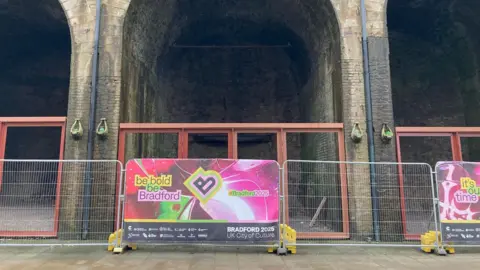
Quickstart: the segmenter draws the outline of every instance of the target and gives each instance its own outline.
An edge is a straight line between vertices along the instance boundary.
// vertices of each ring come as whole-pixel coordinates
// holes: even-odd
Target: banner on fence
[[[480,244],[480,202],[479,198],[480,194],[480,163],[456,162],[438,162],[436,168],[436,175],[438,187],[439,208],[443,239],[448,242],[452,242],[456,244],[466,244],[473,243]]]
[[[126,192],[124,222],[125,240],[133,242],[268,242],[278,240],[279,204],[279,167],[277,161],[261,160],[235,160],[213,159],[194,160],[158,159],[135,159],[128,162],[126,168]]]

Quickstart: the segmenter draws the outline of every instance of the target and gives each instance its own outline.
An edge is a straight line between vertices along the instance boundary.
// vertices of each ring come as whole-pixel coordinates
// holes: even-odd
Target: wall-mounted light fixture
[[[393,136],[393,131],[388,127],[389,126],[385,123],[382,124],[381,135],[381,139],[383,143],[388,143],[392,140]]]
[[[108,127],[107,123],[106,118],[101,118],[96,130],[96,134],[102,139],[105,139],[107,137],[108,133]]]
[[[358,122],[355,122],[353,127],[352,129],[351,136],[350,136],[352,141],[355,143],[357,143],[361,142],[363,136],[363,132],[360,127]]]
[[[75,119],[74,124],[73,122],[72,126],[70,130],[70,133],[73,139],[76,140],[80,140],[83,135],[83,129],[82,125],[80,121],[80,119]]]

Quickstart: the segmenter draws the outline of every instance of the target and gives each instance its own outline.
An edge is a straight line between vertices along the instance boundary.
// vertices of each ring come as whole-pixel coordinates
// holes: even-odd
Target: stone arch
[[[288,31],[288,29],[302,41],[307,40],[304,50],[314,62],[323,57],[335,64],[335,68],[325,68],[335,73],[335,83],[331,83],[337,88],[341,88],[340,62],[341,44],[339,25],[335,9],[330,1],[308,1],[303,4],[299,4],[294,1],[285,0],[274,4],[267,1],[261,1],[257,4],[248,3],[240,4],[235,1],[212,1],[211,8],[220,10],[222,5],[231,5],[240,10],[229,11],[227,16],[236,23],[246,17],[253,18],[254,23],[261,24],[260,19],[269,17],[268,20],[281,21],[282,23],[276,26],[271,26],[272,30],[282,27]],[[121,76],[125,82],[127,73],[136,74],[128,71],[127,59],[136,58],[137,62],[149,67],[143,69],[153,71],[141,76],[157,76],[159,72],[167,70],[165,62],[161,61],[158,67],[158,57],[167,55],[173,51],[172,46],[176,39],[181,37],[181,29],[193,25],[192,21],[204,21],[206,17],[199,14],[193,15],[192,11],[186,11],[190,2],[181,0],[180,1],[160,2],[158,8],[149,8],[154,4],[144,0],[132,0],[130,4],[124,20],[123,60],[122,69],[125,76]],[[335,96],[335,102],[331,102],[331,106],[335,106],[335,116],[330,117],[329,122],[341,121],[341,99]],[[321,20],[313,14],[312,10],[318,10],[318,13],[324,14],[326,27],[315,25],[315,20]],[[123,110],[127,115],[122,115],[122,121],[137,121],[127,114],[132,114],[135,107],[127,110],[125,106]],[[153,23],[148,24],[144,21],[151,17],[162,18],[158,26]],[[301,14],[300,18],[296,18],[286,12],[286,7],[293,8],[297,14]],[[188,21],[181,17],[180,12],[191,12]],[[334,38],[325,38],[335,42],[323,42],[319,35]],[[245,12],[249,8],[256,9],[252,14],[240,13]],[[135,25],[145,25],[142,29],[134,30]],[[166,119],[150,119],[148,121],[163,121]],[[170,23],[176,19],[176,26]],[[157,38],[151,38],[156,35],[161,35]],[[319,31],[311,31],[318,27]],[[136,41],[132,43],[128,38]],[[122,107],[127,105],[124,101]],[[306,81],[305,84],[314,82]],[[202,8],[200,5],[195,8]],[[182,51],[176,48],[177,52]],[[330,59],[335,57],[335,61]],[[234,118],[230,121],[235,122]],[[222,31],[218,29],[213,31]]]
[[[66,14],[59,0],[38,1],[30,0],[28,1],[5,1],[1,5],[7,5],[7,12],[0,17],[0,33],[2,40],[8,40],[7,45],[0,53],[0,87],[2,94],[0,116],[66,116],[67,114],[72,43],[71,33]],[[57,131],[42,131],[36,129],[31,132],[24,132],[19,129],[11,129],[8,137],[6,158],[55,158],[59,153],[48,149],[58,149],[59,144]],[[35,142],[31,138],[27,140],[26,136],[36,136],[44,140],[42,144],[30,145],[25,145],[27,141]],[[19,146],[14,150],[10,144]],[[18,139],[18,143],[11,142]]]
[[[388,0],[387,14],[390,48],[390,59],[393,103],[396,126],[480,126],[480,119],[477,108],[480,104],[479,52],[480,40],[476,35],[480,25],[474,11],[480,11],[480,2],[476,1]],[[422,162],[434,165],[439,161],[453,159],[451,148],[450,137],[424,137],[401,138],[400,143],[402,162]],[[432,192],[428,182],[423,187],[413,189],[406,187],[419,185],[417,180],[405,176],[404,183],[405,198],[426,198],[422,201],[407,199],[405,203],[407,223],[406,231],[413,233],[422,233],[412,226],[418,220],[428,220],[428,214],[421,216],[420,212],[429,213],[432,201],[423,195]],[[475,138],[462,138],[463,160],[477,161],[480,157],[480,142]],[[411,173],[404,170],[404,176]],[[413,223],[407,220],[415,220]]]
[[[121,122],[198,122],[343,122],[343,89],[341,65],[342,43],[338,18],[331,1],[257,0],[228,0],[196,1],[188,0],[166,1],[132,0],[126,13],[123,25],[122,80]],[[293,147],[291,158],[317,160],[337,160],[336,146],[333,139],[324,134],[314,134],[289,140]],[[145,156],[170,157],[174,155],[175,142],[167,138],[140,136],[127,138],[126,158]],[[271,151],[259,143],[256,152]]]
[[[480,47],[480,40],[475,34],[480,28],[480,24],[471,12],[480,10],[480,4],[475,1],[434,1],[426,0],[408,1],[388,0],[388,18],[390,46],[393,101],[396,121],[398,125],[417,126],[480,126],[480,119],[477,115],[477,108],[480,104],[480,87],[478,51]],[[447,137],[442,141],[416,142],[425,146],[417,148],[432,154],[423,157],[433,163],[437,160],[442,159],[448,160],[452,158]],[[480,144],[464,141],[463,150],[470,149],[463,158],[477,160],[480,156]],[[420,150],[415,153],[411,153],[410,159],[420,159],[422,155]],[[446,145],[443,149],[437,145]]]
[[[72,9],[76,4],[76,0],[70,0],[64,1],[56,0],[59,2],[62,9],[64,13],[64,15],[66,19],[69,31],[71,44],[71,52],[75,51],[76,38],[74,28],[73,28],[76,24],[71,15],[73,14]],[[83,5],[86,5],[86,1],[79,4],[81,5],[76,6],[76,9],[79,9],[83,7]]]
[[[0,117],[25,117],[66,116],[68,107],[70,76],[71,53],[73,42],[65,11],[58,0],[26,0],[22,1],[0,1],[1,14],[0,19],[0,38],[3,42],[0,57]],[[50,167],[47,163],[17,161],[3,163],[2,190],[0,197],[0,205],[12,205],[12,215],[17,226],[25,226],[20,230],[40,232],[53,232],[55,219],[56,187],[58,176],[55,165]],[[5,150],[5,159],[23,160],[28,159],[59,159],[61,131],[58,127],[8,127]],[[17,213],[25,209],[30,209],[22,215],[33,217],[40,221],[30,226],[21,225],[29,223]],[[1,224],[0,231],[11,231],[13,236],[18,228],[12,229],[9,225]],[[15,202],[10,199],[17,198]]]

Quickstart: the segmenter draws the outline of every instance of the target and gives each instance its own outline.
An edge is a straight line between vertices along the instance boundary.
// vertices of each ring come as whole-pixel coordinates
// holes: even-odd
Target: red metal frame
[[[233,130],[223,129],[214,130],[208,129],[203,130],[201,129],[183,129],[179,134],[179,144],[182,148],[180,153],[183,153],[178,157],[181,158],[189,158],[189,135],[192,134],[218,134],[227,135],[228,139],[228,157],[226,158],[233,159],[234,159],[233,152]]]
[[[57,127],[61,128],[60,149],[59,160],[63,160],[66,129],[66,117],[0,117],[0,160],[4,160],[7,140],[7,132],[9,127]],[[54,227],[53,231],[0,231],[0,236],[19,237],[53,237],[57,236],[59,219],[60,199],[61,175],[63,164],[59,161],[58,168],[55,204],[54,223]],[[3,178],[3,162],[0,162],[0,192]]]
[[[401,145],[400,141],[401,137],[450,137],[450,141],[452,152],[452,161],[462,161],[461,137],[480,137],[480,127],[396,127],[396,149],[398,165],[400,194],[401,202],[401,212],[403,227],[403,233],[406,240],[420,240],[420,234],[407,234],[407,225],[405,195],[403,181],[403,169],[401,164],[402,160],[401,151]]]
[[[343,221],[342,232],[297,232],[297,239],[348,239],[350,236],[349,230],[350,226],[349,222],[348,205],[348,190],[346,174],[346,163],[339,163],[340,176],[341,192],[342,217]],[[281,131],[282,153],[282,163],[287,160],[287,155],[286,138],[288,133],[337,133],[339,161],[345,161],[346,159],[344,139],[343,124],[340,124],[341,128],[306,129],[284,129]],[[287,181],[284,185],[286,194],[288,194],[288,177],[283,178]],[[288,225],[289,215],[288,210],[285,212],[285,218]],[[283,168],[283,172],[287,177],[288,173],[287,168]],[[288,209],[288,197],[287,195],[284,199],[286,203],[287,209]]]
[[[265,133],[276,134],[277,138],[277,161],[282,164],[287,160],[286,145],[286,139],[287,133],[337,133],[339,157],[340,161],[345,161],[345,151],[343,127],[343,123],[204,123],[200,124],[182,123],[122,123],[120,125],[118,155],[118,160],[125,164],[125,149],[126,135],[133,133],[174,133],[178,135],[178,158],[188,158],[188,134],[222,133],[228,135],[228,158],[233,159],[238,159],[238,134],[247,133]],[[340,164],[342,201],[343,232],[329,233],[325,232],[321,233],[297,232],[298,239],[307,238],[315,238],[344,239],[349,238],[349,226],[347,188],[346,169],[345,164]],[[118,178],[117,185],[118,191],[123,179]],[[120,207],[116,204],[116,215]],[[288,183],[284,183],[285,187],[288,188]],[[288,219],[288,210],[287,212],[287,221]],[[286,201],[287,206],[288,208],[288,201]]]

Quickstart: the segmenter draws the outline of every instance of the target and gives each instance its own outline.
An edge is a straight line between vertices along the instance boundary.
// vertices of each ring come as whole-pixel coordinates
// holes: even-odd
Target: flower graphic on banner
[[[218,159],[196,160],[154,159],[138,159],[129,161],[127,165],[125,219],[191,220],[222,220],[230,222],[267,221],[278,221],[279,203],[279,166],[275,161],[255,160],[226,160]]]
[[[467,221],[480,219],[480,165],[473,163],[458,163],[446,162],[438,165],[437,175],[439,192],[440,218],[442,220],[463,220]]]

